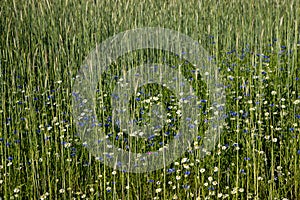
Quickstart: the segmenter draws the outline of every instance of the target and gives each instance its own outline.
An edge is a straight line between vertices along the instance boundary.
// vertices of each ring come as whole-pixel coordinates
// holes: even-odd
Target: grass
[[[300,199],[299,183],[300,177],[299,165],[300,149],[299,136],[300,62],[300,6],[298,1],[252,1],[246,2],[241,0],[221,1],[187,1],[173,0],[165,2],[156,0],[144,1],[117,1],[81,0],[77,1],[63,0],[52,1],[44,0],[38,1],[2,0],[0,4],[0,103],[0,197],[6,199],[177,199]],[[147,173],[137,174],[115,171],[98,160],[87,150],[77,131],[72,114],[72,87],[78,70],[86,57],[98,44],[117,33],[140,27],[163,27],[178,31],[191,37],[206,49],[219,69],[221,79],[226,89],[226,117],[223,132],[215,149],[202,159],[198,159],[203,133],[207,127],[202,123],[199,130],[199,136],[181,158],[162,169]],[[176,65],[183,65],[187,75],[192,66],[184,63],[174,55],[168,55],[160,51],[149,52],[143,50],[130,53],[119,59],[112,65],[112,69],[119,69],[126,64],[138,65],[149,60]],[[116,143],[124,149],[129,144],[141,151],[152,151],[161,147],[160,142],[168,137],[160,136],[147,140],[137,140],[122,134]],[[151,84],[143,89],[155,96],[163,95],[167,99],[171,97],[172,92]],[[101,91],[100,96],[111,94],[115,83],[106,78],[107,83],[100,83]],[[107,106],[108,110],[104,112],[100,104],[97,108],[101,120],[105,120],[109,115],[109,99],[107,98],[102,106]],[[205,86],[200,82],[195,82],[194,86],[201,97],[205,99]],[[151,105],[134,105],[132,107],[144,108],[146,113],[151,110]],[[209,109],[209,101],[201,103],[204,112]],[[209,114],[199,116],[200,122],[211,116]],[[176,118],[176,108],[170,117]],[[112,127],[107,126],[106,131],[112,131]],[[111,136],[115,141],[116,133]],[[176,132],[176,124],[172,131]],[[140,97],[147,99],[147,95]]]

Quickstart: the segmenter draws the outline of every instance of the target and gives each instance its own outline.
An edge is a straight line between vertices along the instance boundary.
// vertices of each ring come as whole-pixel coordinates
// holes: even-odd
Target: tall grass
[[[300,4],[298,0],[246,1],[239,0],[213,1],[182,1],[178,0],[164,1],[141,1],[59,0],[55,1],[43,0],[38,1],[2,0],[0,4],[0,90],[1,94],[0,121],[0,197],[7,199],[186,199],[300,199],[299,183],[300,177],[299,167],[300,147],[299,141],[300,99],[299,73],[300,49]],[[183,157],[164,169],[142,174],[134,174],[116,171],[104,165],[89,153],[78,136],[72,117],[72,84],[79,68],[85,58],[96,45],[119,32],[140,27],[155,27],[157,26],[172,29],[188,35],[199,42],[210,54],[217,66],[226,89],[226,122],[217,147],[201,160],[197,159],[201,139],[196,138],[193,147],[187,151]],[[178,65],[180,61],[174,55],[170,55],[171,61]],[[132,52],[132,58],[140,58],[144,53]],[[129,62],[124,58],[116,62],[116,66],[121,66],[121,62]],[[141,149],[146,148],[147,141],[138,145]],[[156,56],[147,59],[164,59]],[[169,95],[167,91],[163,91],[163,95]],[[159,147],[157,141],[153,148]]]

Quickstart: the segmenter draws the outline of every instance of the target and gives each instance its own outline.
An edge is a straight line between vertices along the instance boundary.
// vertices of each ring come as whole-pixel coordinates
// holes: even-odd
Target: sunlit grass
[[[134,1],[111,2],[95,0],[70,1],[66,0],[53,1],[43,0],[39,1],[3,0],[0,4],[0,103],[0,196],[4,199],[159,199],[224,199],[300,199],[299,183],[300,177],[299,166],[300,146],[299,142],[300,98],[300,67],[299,2],[295,0],[289,1],[254,1],[248,2],[240,0],[222,1]],[[209,53],[217,66],[226,90],[226,119],[218,145],[202,159],[198,159],[200,153],[201,137],[206,127],[204,114],[198,118],[202,122],[199,134],[191,148],[186,151],[185,155],[164,169],[142,174],[133,174],[114,170],[106,166],[89,153],[80,139],[72,118],[72,86],[78,70],[89,52],[95,48],[96,44],[122,31],[140,27],[155,27],[157,26],[172,29],[187,35],[198,41]],[[164,52],[147,53],[148,57],[142,57],[146,51],[135,51],[115,62],[116,70],[126,64],[140,65],[148,60],[176,65],[184,63],[174,55],[165,56]],[[159,148],[163,136],[138,141],[128,136],[128,142],[124,141],[125,135],[121,135],[117,145],[125,149],[130,142],[142,151],[153,151]],[[171,92],[153,87],[143,88],[155,96],[164,95],[170,97]],[[102,84],[101,95],[110,95],[114,82],[108,80],[108,84]],[[205,86],[198,82],[193,85],[204,100]],[[106,120],[109,115],[98,106],[100,120]],[[151,110],[152,102],[144,105],[145,113]],[[210,103],[202,101],[201,105],[204,112]],[[149,97],[141,95],[141,102]],[[173,110],[171,118],[176,116],[176,110]],[[104,99],[104,106],[108,106],[109,102]],[[186,69],[191,69],[190,65],[186,64]],[[112,142],[118,134],[114,133]]]

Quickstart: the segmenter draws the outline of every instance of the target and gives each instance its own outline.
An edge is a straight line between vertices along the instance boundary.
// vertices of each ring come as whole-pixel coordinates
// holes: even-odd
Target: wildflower
[[[181,163],[184,163],[188,161],[188,159],[187,158],[183,158],[181,161]]]
[[[155,191],[157,193],[159,193],[163,190],[161,188],[157,188]]]
[[[111,187],[107,187],[106,190],[107,192],[111,192]]]
[[[300,103],[300,100],[298,99],[294,101],[294,102],[292,103],[296,105]]]
[[[14,191],[14,193],[19,193],[20,191],[20,189],[19,188],[15,188]]]

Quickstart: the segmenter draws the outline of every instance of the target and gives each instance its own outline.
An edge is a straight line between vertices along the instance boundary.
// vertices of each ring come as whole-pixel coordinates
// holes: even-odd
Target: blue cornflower
[[[167,170],[168,173],[172,173],[175,172],[175,168],[171,168]]]
[[[189,171],[185,171],[185,175],[190,175],[191,172]]]
[[[181,186],[185,189],[189,189],[191,187],[188,185],[183,185]]]
[[[214,188],[215,187],[208,187],[208,190],[212,190],[213,192]]]

